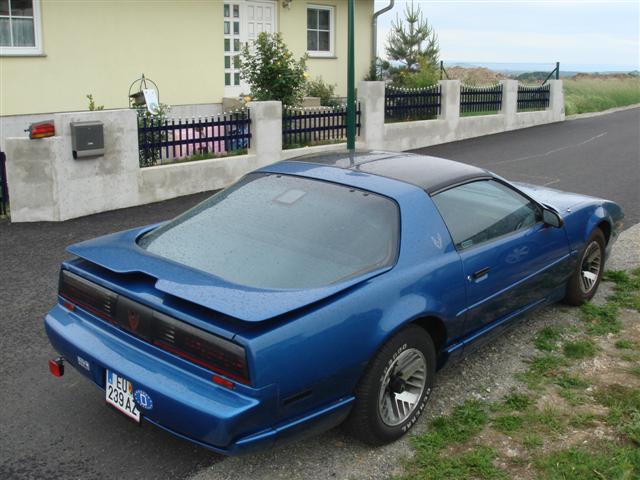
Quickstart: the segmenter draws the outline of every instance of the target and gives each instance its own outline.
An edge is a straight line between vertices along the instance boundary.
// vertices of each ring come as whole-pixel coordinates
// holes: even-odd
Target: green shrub
[[[332,106],[336,104],[335,95],[335,84],[331,84],[325,83],[321,77],[317,77],[316,79],[307,81],[305,88],[305,93],[307,96],[320,98],[321,105],[326,106]]]
[[[278,100],[287,105],[299,105],[302,99],[307,75],[305,71],[306,56],[296,60],[288,49],[282,38],[280,33],[270,34],[261,32],[251,47],[245,45],[242,51],[240,69],[242,78],[250,84],[252,98],[257,101],[272,100]]]

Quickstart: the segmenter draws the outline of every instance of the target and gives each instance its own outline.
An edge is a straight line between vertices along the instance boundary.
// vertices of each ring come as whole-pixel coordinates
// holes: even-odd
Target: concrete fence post
[[[10,138],[6,139],[7,151],[7,176],[11,200],[11,217],[13,222],[32,221],[59,221],[114,209],[129,207],[138,204],[138,183],[139,161],[136,112],[129,109],[86,112],[61,113],[53,115],[56,131],[55,137],[38,140],[31,140],[27,138]],[[103,124],[105,155],[75,160],[72,154],[71,122],[99,121]]]
[[[460,80],[442,80],[438,82],[441,87],[441,112],[439,118],[443,120],[454,121],[460,117]]]
[[[280,101],[256,101],[249,104],[251,119],[251,146],[248,153],[256,155],[257,159],[256,166],[261,167],[279,161],[281,157],[282,147],[282,105]]]
[[[552,117],[552,121],[561,121],[565,120],[565,107],[563,87],[563,80],[549,80],[550,86],[550,108]]]
[[[357,144],[358,148],[370,150],[377,149],[384,149],[385,143],[384,135],[385,109],[385,83],[381,81],[361,81],[358,85],[358,98],[360,102],[361,110],[361,132]]]
[[[505,129],[510,130],[514,128],[516,124],[517,103],[518,91],[518,80],[502,80],[499,82],[503,85],[502,100],[502,105],[501,114],[504,114]]]

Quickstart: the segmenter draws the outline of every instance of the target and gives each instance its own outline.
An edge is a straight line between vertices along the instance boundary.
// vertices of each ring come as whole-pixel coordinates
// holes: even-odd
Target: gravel
[[[401,471],[403,459],[413,454],[407,437],[381,448],[372,448],[358,443],[338,428],[323,434],[251,455],[229,458],[193,475],[192,480],[210,480],[343,479],[355,480],[387,478]],[[449,365],[439,372],[436,379],[436,386],[425,412],[412,432],[418,433],[426,429],[431,419],[447,412],[454,406],[468,399],[474,398],[492,401],[500,398],[518,384],[513,375],[525,369],[527,360],[535,354],[531,341],[537,331],[547,325],[558,323],[570,323],[578,321],[578,309],[556,304],[542,309],[524,318],[519,326],[484,347],[469,355],[459,363]],[[613,253],[607,265],[607,269],[629,269],[640,265],[640,223],[623,232],[614,247]],[[595,301],[601,302],[611,288],[604,284]]]

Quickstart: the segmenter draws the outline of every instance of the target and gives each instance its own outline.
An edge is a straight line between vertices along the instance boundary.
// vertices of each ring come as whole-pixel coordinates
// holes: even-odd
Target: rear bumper
[[[105,386],[105,372],[107,368],[130,380],[136,389],[142,389],[153,398],[153,408],[140,411],[144,419],[176,435],[222,454],[233,455],[267,447],[278,441],[316,430],[325,430],[340,423],[349,413],[353,397],[343,398],[298,418],[278,423],[278,393],[275,385],[257,389],[237,384],[233,390],[214,384],[211,380],[211,373],[143,342],[108,324],[65,309],[57,304],[45,317],[45,328],[51,343],[67,362],[103,390]],[[78,356],[87,363],[83,362],[79,363]]]

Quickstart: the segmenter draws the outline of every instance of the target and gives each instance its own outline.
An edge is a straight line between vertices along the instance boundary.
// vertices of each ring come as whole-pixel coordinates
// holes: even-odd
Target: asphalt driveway
[[[0,221],[0,237],[2,274],[0,288],[1,335],[0,390],[0,478],[184,478],[198,471],[218,475],[227,468],[259,473],[271,454],[223,462],[211,469],[222,457],[177,439],[147,424],[139,428],[104,405],[103,393],[71,370],[60,380],[48,374],[46,361],[55,354],[47,341],[42,325],[42,317],[55,300],[58,269],[67,245],[103,234],[170,218],[208,196],[201,194],[156,204],[105,213],[60,223],[12,224]],[[640,221],[640,145],[638,141],[640,108],[607,115],[539,127],[423,149],[425,153],[446,157],[490,168],[505,177],[614,199],[623,205],[627,213],[627,227]],[[338,433],[331,433],[306,441],[296,452],[306,452],[308,459],[278,450],[281,463],[271,472],[288,471],[304,462],[320,465],[341,451],[349,440]],[[346,450],[348,455],[359,455],[364,447]],[[499,350],[492,361],[502,361]],[[378,455],[374,450],[366,455]]]
[[[612,113],[567,121],[560,124],[551,124],[419,149],[414,152],[447,158],[471,164],[488,169],[510,180],[531,183],[614,200],[623,206],[626,216],[625,224],[629,226],[640,222],[640,107]]]

